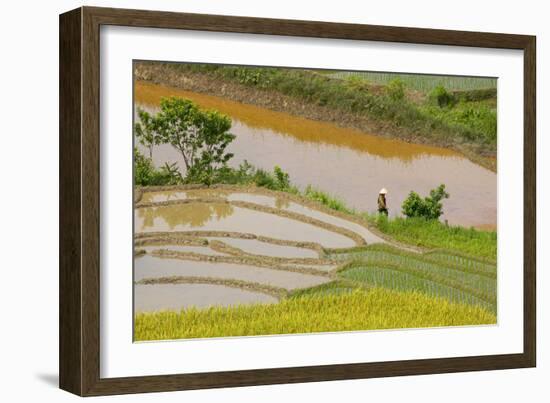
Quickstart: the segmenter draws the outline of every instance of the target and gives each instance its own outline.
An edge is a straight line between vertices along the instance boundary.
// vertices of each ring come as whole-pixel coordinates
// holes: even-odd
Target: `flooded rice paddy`
[[[240,192],[224,188],[218,189],[174,190],[144,192],[135,207],[135,231],[140,241],[135,248],[143,253],[136,256],[134,263],[135,299],[135,312],[146,312],[157,309],[182,309],[195,306],[271,303],[281,295],[297,289],[312,287],[333,281],[331,274],[341,262],[324,259],[323,248],[345,248],[384,241],[364,226],[298,202],[268,194]],[[204,296],[197,290],[207,290],[212,295]],[[269,208],[265,211],[259,211],[255,208]],[[244,207],[234,205],[244,202]],[[290,210],[293,215],[285,216]],[[159,292],[155,300],[155,290]]]
[[[278,245],[266,242],[263,242],[256,239],[230,238],[223,238],[209,237],[208,240],[215,240],[223,242],[229,245],[240,249],[246,253],[254,255],[259,255],[263,256],[287,258],[319,258],[319,253],[312,249],[302,248],[286,245]]]
[[[212,108],[231,116],[233,123],[231,132],[237,136],[229,148],[235,155],[230,164],[236,167],[245,160],[257,167],[272,170],[276,164],[289,174],[293,183],[302,188],[312,185],[339,197],[352,207],[359,210],[375,211],[378,192],[383,186],[389,190],[388,201],[391,215],[399,215],[403,201],[411,190],[426,196],[431,189],[444,182],[451,196],[445,203],[443,218],[451,224],[489,228],[496,228],[496,206],[497,184],[495,173],[474,163],[455,151],[443,148],[409,143],[380,137],[352,129],[343,128],[330,123],[314,121],[295,116],[221,98],[137,81],[135,88],[135,102],[139,107],[152,111],[157,109],[161,96],[178,96],[193,100],[203,108]],[[179,154],[169,145],[156,146],[152,159],[159,166],[167,162],[181,163]]]
[[[178,311],[184,307],[193,306],[197,308],[207,308],[211,306],[228,306],[240,304],[269,303],[275,303],[279,300],[275,297],[267,294],[231,287],[209,284],[136,284],[134,287],[134,312],[151,312],[167,310]]]
[[[309,287],[328,282],[330,278],[290,271],[278,270],[249,265],[201,261],[190,261],[157,257],[145,255],[136,259],[135,266],[135,281],[151,278],[172,277],[188,277],[211,278],[233,280],[259,284],[290,290]]]
[[[351,247],[355,245],[354,241],[346,236],[305,223],[267,213],[221,203],[200,203],[179,204],[153,207],[137,208],[135,212],[135,232],[158,232],[196,230],[207,231],[223,231],[227,232],[236,231],[254,234],[269,237],[294,241],[316,242],[327,248],[340,248]]]
[[[134,264],[134,307],[136,312],[185,309],[191,307],[226,306],[243,304],[276,303],[281,294],[329,282],[341,262],[323,260],[322,248],[347,248],[360,245],[386,242],[368,228],[354,221],[295,200],[270,194],[210,189],[178,189],[144,192],[136,205],[134,216],[134,230],[141,242],[135,247],[145,255],[136,256]],[[288,173],[293,183],[303,189],[309,184],[338,197],[357,210],[375,212],[378,190],[384,186],[389,190],[388,201],[391,215],[400,215],[400,205],[411,189],[423,195],[443,182],[452,197],[444,202],[445,219],[452,224],[496,229],[496,174],[475,164],[456,152],[442,148],[411,144],[379,137],[327,123],[314,121],[221,98],[138,82],[135,87],[135,102],[142,108],[155,112],[161,97],[176,95],[196,101],[201,107],[217,109],[233,118],[232,132],[237,136],[229,150],[236,155],[230,162],[235,167],[245,160],[257,167],[271,171],[276,164]],[[171,146],[161,145],[154,148],[153,161],[158,166],[175,161],[184,172],[179,155]],[[192,245],[178,243],[174,239],[183,236],[202,241]]]

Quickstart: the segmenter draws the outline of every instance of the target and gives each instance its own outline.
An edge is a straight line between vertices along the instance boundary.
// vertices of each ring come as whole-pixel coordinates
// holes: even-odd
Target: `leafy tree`
[[[152,158],[153,149],[154,145],[159,144],[160,140],[158,135],[156,131],[156,122],[154,117],[146,111],[138,108],[138,115],[140,122],[136,123],[134,128],[137,137],[139,141],[144,147],[148,148],[149,154],[149,158]]]
[[[443,206],[441,202],[444,199],[449,198],[449,194],[445,190],[445,185],[442,184],[436,188],[430,191],[430,196],[423,199],[415,192],[411,191],[409,195],[402,205],[402,211],[405,216],[409,217],[422,217],[426,219],[439,219],[439,218],[443,212]]]
[[[198,181],[209,184],[216,170],[226,165],[228,160],[234,155],[225,151],[230,142],[236,137],[228,131],[232,127],[230,118],[216,111],[201,111],[192,101],[174,97],[161,99],[160,111],[155,117],[155,126],[161,142],[170,144],[179,151],[183,158],[186,168],[188,181]]]
[[[201,183],[211,184],[216,171],[227,165],[227,162],[235,155],[226,152],[227,146],[235,139],[234,135],[228,132],[231,127],[231,120],[227,116],[223,115],[216,111],[212,110],[199,113],[196,123],[202,143],[200,150],[200,154],[194,159],[193,164],[188,173],[189,178],[197,178]]]

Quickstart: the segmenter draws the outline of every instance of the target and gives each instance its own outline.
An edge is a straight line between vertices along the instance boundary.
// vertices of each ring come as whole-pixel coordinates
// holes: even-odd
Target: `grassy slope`
[[[435,220],[427,220],[420,218],[402,218],[400,217],[388,219],[384,217],[375,218],[371,217],[370,219],[381,232],[399,241],[404,243],[427,248],[438,248],[458,251],[470,255],[496,261],[497,253],[497,233],[494,231],[487,231],[479,230],[457,226],[449,226]]]
[[[483,154],[494,154],[496,150],[496,112],[481,103],[471,102],[461,103],[461,108],[433,108],[411,102],[406,99],[395,99],[384,91],[370,92],[367,83],[361,84],[354,80],[341,80],[303,70],[272,68],[242,67],[209,65],[171,64],[171,68],[179,71],[209,74],[218,79],[234,81],[245,86],[274,91],[316,105],[325,106],[354,114],[363,115],[375,120],[387,122],[392,128],[388,131],[406,133],[408,138],[422,138],[428,142],[446,146],[462,146],[469,144]]]
[[[367,292],[359,290],[342,294],[315,296],[302,296],[283,300],[279,304],[243,306],[228,308],[190,309],[179,312],[138,313],[135,319],[135,336],[138,341],[186,338],[259,335],[339,331],[469,325],[474,324],[492,324],[497,321],[494,315],[478,307],[450,303],[444,299],[432,298],[413,292],[398,292],[381,289],[374,289]]]

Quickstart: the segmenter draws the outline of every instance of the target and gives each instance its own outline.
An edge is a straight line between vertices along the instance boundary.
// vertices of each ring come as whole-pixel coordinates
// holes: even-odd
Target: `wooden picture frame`
[[[60,388],[82,396],[148,392],[366,378],[534,367],[536,362],[536,301],[535,278],[536,256],[536,151],[535,143],[536,83],[536,42],[534,36],[320,22],[287,20],[87,7],[82,7],[60,15],[60,284],[60,357]],[[100,79],[100,29],[102,25],[161,28],[343,39],[524,50],[524,260],[523,353],[497,355],[283,368],[116,378],[100,378],[99,252],[100,238],[99,212],[100,196],[99,148]]]

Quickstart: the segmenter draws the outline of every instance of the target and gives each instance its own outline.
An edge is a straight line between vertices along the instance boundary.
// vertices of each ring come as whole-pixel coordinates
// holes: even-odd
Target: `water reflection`
[[[135,232],[176,231],[185,231],[191,229],[206,231],[214,231],[252,233],[261,236],[295,241],[316,242],[327,247],[352,247],[356,242],[344,235],[306,223],[277,215],[229,205],[224,203],[208,203],[198,202],[190,204],[181,204],[153,207],[142,207],[135,209]]]
[[[224,98],[191,92],[144,82],[135,82],[135,100],[138,104],[142,104],[154,108],[158,106],[162,97],[171,96],[177,96],[192,100],[203,108],[218,110],[252,129],[268,129],[279,134],[292,137],[301,141],[329,144],[365,152],[385,158],[396,158],[403,161],[409,161],[414,158],[424,155],[459,156],[457,152],[443,148],[402,142],[368,134],[358,130],[339,127],[333,124],[308,119],[230,100]]]
[[[233,208],[230,204],[224,203],[193,203],[189,204],[183,204],[153,207],[147,207],[136,209],[139,225],[138,232],[148,228],[152,228],[158,225],[158,220],[162,220],[168,227],[171,230],[179,226],[190,227],[203,227],[207,222],[220,220],[233,214]]]

